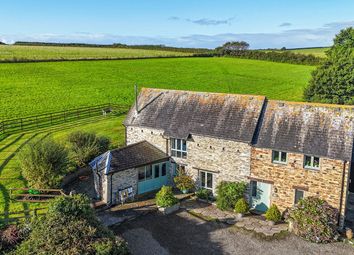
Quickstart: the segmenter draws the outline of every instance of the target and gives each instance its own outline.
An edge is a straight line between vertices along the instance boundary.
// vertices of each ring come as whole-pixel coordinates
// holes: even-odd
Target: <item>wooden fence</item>
[[[0,135],[10,134],[18,132],[31,130],[37,128],[46,127],[67,122],[106,114],[112,112],[119,114],[125,113],[129,110],[129,106],[125,105],[109,104],[102,104],[93,106],[78,108],[69,110],[50,113],[43,114],[20,118],[10,119],[4,120],[0,122]]]
[[[41,189],[35,190],[39,192],[36,194],[31,194],[30,191],[35,189],[25,188],[11,188],[9,189],[10,193],[10,199],[16,200],[18,202],[36,202],[34,203],[43,202],[49,202],[50,199],[53,198],[60,196],[64,196],[66,195],[62,189]],[[14,193],[14,191],[21,191],[18,193]]]
[[[30,218],[45,214],[45,212],[42,212],[48,209],[44,207],[42,208],[36,208],[32,210],[28,209],[26,210],[14,212],[7,212],[0,214],[0,222],[4,223],[5,225],[12,222],[17,222],[23,219],[30,219]]]

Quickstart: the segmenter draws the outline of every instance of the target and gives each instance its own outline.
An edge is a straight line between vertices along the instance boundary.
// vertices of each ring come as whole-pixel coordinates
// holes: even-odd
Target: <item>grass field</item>
[[[29,115],[109,102],[114,103],[131,104],[134,99],[134,84],[141,86],[171,89],[176,89],[265,95],[271,99],[277,99],[297,101],[302,101],[302,92],[310,77],[311,72],[316,67],[231,58],[179,58],[177,59],[160,59],[138,60],[109,61],[67,62],[41,63],[22,63],[0,64],[0,119]]]
[[[100,135],[104,135],[110,138],[112,142],[112,147],[117,147],[124,144],[124,129],[122,125],[122,122],[125,116],[109,116],[105,117],[101,116],[68,123],[61,125],[43,129],[39,129],[32,132],[25,133],[13,134],[0,141],[0,214],[4,212],[15,212],[42,207],[45,207],[46,203],[26,203],[11,201],[9,195],[9,188],[21,188],[26,187],[26,180],[21,176],[21,172],[19,168],[17,157],[17,152],[28,142],[34,139],[41,138],[48,136],[52,136],[56,141],[64,143],[68,134],[75,130],[83,130],[95,132]],[[25,216],[23,215],[15,215],[18,216]]]
[[[325,52],[330,48],[326,47],[322,47],[324,48],[312,48],[294,49],[290,49],[288,50],[295,53],[306,54],[311,54],[318,57],[326,57]]]
[[[35,60],[56,59],[80,59],[87,58],[91,59],[104,58],[129,58],[146,57],[169,56],[184,56],[193,55],[190,53],[185,53],[166,51],[151,50],[133,49],[112,48],[78,47],[71,47],[49,46],[29,46],[7,45],[0,45],[0,60],[25,59]]]

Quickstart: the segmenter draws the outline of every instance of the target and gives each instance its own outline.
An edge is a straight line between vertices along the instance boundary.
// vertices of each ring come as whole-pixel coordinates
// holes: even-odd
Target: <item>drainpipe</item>
[[[341,193],[340,200],[340,204],[338,218],[338,225],[340,225],[341,211],[342,211],[343,203],[344,186],[345,174],[346,169],[346,165],[347,161],[345,159],[343,162],[342,178]],[[345,219],[345,211],[344,213],[344,221]]]
[[[135,93],[135,99],[136,113],[138,114],[139,113],[138,104],[138,85],[136,84],[134,85]]]
[[[112,193],[113,189],[112,184],[112,180],[113,174],[110,174],[110,203],[108,204],[112,205],[112,198],[113,194]]]

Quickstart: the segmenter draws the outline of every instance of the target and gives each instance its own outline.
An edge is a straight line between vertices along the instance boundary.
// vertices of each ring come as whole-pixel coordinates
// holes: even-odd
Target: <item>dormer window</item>
[[[287,154],[286,152],[278,151],[273,151],[272,154],[272,162],[275,163],[286,164],[287,162]]]
[[[304,168],[309,169],[319,170],[320,166],[320,158],[318,157],[306,155],[304,157]]]
[[[183,139],[181,139],[171,138],[171,156],[176,157],[182,158],[186,158],[187,156],[187,141]]]

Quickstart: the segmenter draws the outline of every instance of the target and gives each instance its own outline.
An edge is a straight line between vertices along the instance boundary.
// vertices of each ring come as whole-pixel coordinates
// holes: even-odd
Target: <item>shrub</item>
[[[69,165],[68,153],[64,146],[54,142],[51,138],[46,138],[42,140],[36,140],[25,145],[23,149],[19,152],[19,160],[22,173],[28,182],[29,186],[36,189],[47,188],[53,188],[58,187],[66,170]]]
[[[93,158],[105,152],[109,149],[110,141],[107,137],[100,137],[93,133],[77,131],[72,133],[68,137],[68,141],[70,145],[71,156],[73,160],[77,166],[82,167],[86,166]]]
[[[117,237],[114,239],[105,238],[94,243],[93,246],[96,253],[94,254],[99,255],[114,255],[129,254],[129,251],[126,242],[122,239]]]
[[[266,212],[265,216],[268,221],[272,221],[276,223],[280,221],[281,221],[282,217],[281,213],[278,208],[275,204],[272,204],[268,210]]]
[[[174,196],[172,191],[172,187],[167,186],[163,186],[160,191],[156,194],[156,204],[161,207],[169,207],[174,205],[178,203],[178,199]]]
[[[185,190],[192,190],[194,187],[195,186],[192,177],[186,174],[180,174],[174,178],[174,181],[176,185],[176,187],[182,191]]]
[[[33,255],[38,254],[127,254],[124,243],[118,242],[112,232],[102,225],[96,217],[93,210],[90,206],[88,197],[82,195],[76,195],[57,198],[50,203],[47,214],[41,218],[34,219],[32,226],[32,231],[26,241],[22,242],[15,252],[20,255],[25,254]]]
[[[222,181],[217,187],[217,200],[216,198],[217,207],[222,210],[233,210],[237,201],[241,198],[242,198],[245,192],[247,186],[246,183],[242,182],[228,182]]]
[[[17,225],[9,225],[2,230],[0,230],[0,254],[4,254],[1,252],[8,252],[15,248],[27,235],[25,229],[24,229]]]
[[[249,210],[249,206],[247,202],[244,198],[239,199],[236,203],[235,208],[235,212],[237,213],[244,214],[248,212]]]
[[[333,241],[338,233],[337,232],[337,228],[338,210],[329,205],[326,201],[315,197],[308,197],[299,201],[299,203],[289,210],[289,211],[285,217],[287,221],[292,221],[294,233],[307,240],[318,243],[325,243]]]
[[[200,189],[198,189],[195,194],[196,194],[197,197],[201,199],[209,200],[212,196],[212,194],[211,190],[206,189],[202,188]]]
[[[335,37],[333,46],[326,52],[327,58],[325,62],[312,73],[312,78],[304,91],[304,98],[306,101],[327,103],[344,104],[354,105],[354,101],[354,55],[354,28],[351,27],[343,30]]]

